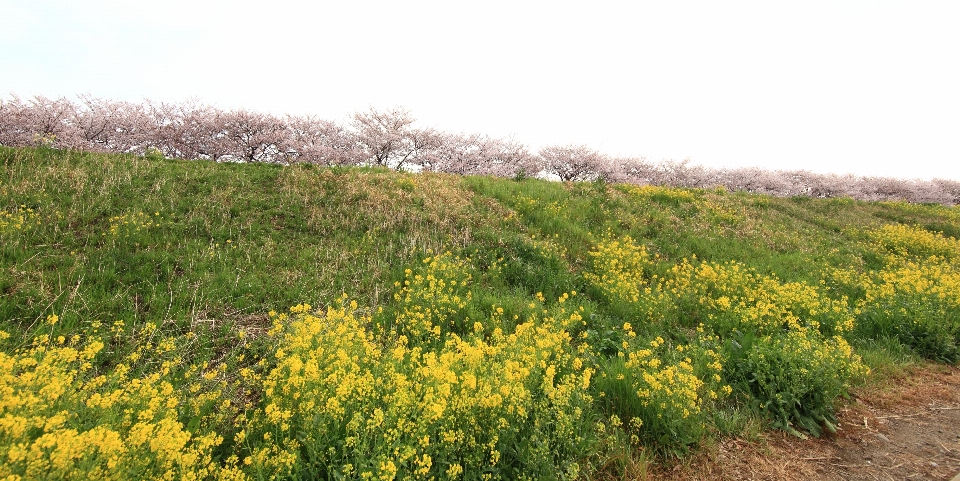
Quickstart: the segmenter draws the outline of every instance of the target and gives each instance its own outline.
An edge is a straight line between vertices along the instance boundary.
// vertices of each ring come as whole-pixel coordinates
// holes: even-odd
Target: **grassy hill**
[[[0,458],[0,476],[130,477],[313,478],[598,478],[693,450],[706,439],[780,428],[805,436],[833,428],[833,402],[853,385],[875,379],[921,358],[954,363],[960,358],[960,209],[953,207],[831,199],[779,198],[727,191],[399,173],[378,169],[230,164],[50,150],[0,148]]]

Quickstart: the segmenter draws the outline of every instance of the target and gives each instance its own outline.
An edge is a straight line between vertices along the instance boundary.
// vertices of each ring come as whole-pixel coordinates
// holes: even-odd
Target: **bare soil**
[[[926,365],[911,370],[900,377],[878,386],[869,386],[855,390],[852,397],[838,410],[839,426],[837,434],[817,439],[802,439],[783,433],[764,434],[758,443],[739,439],[725,439],[679,465],[658,467],[651,477],[655,479],[684,480],[707,480],[726,479],[749,480],[951,480],[960,474],[960,366]]]

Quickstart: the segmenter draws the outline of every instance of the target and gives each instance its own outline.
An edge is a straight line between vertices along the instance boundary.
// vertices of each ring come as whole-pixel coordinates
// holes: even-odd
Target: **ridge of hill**
[[[924,358],[954,364],[960,357],[960,208],[938,205],[764,196],[746,192],[404,172],[373,168],[226,164],[35,148],[0,148],[0,351],[2,411],[13,424],[0,424],[0,444],[8,459],[0,475],[147,475],[167,472],[204,477],[422,477],[427,478],[608,477],[688,453],[706,439],[752,436],[773,427],[804,437],[835,429],[834,402],[856,385],[887,377]],[[180,442],[159,447],[146,441],[162,431]],[[121,443],[91,445],[94,435]]]

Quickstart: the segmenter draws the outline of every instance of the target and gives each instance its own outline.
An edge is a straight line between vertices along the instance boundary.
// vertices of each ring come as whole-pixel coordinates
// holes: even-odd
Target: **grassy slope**
[[[824,272],[831,267],[873,268],[877,262],[861,245],[865,229],[892,222],[915,224],[956,236],[960,230],[956,208],[858,202],[847,199],[778,198],[720,191],[638,190],[634,187],[424,174],[413,175],[373,169],[319,169],[309,166],[236,165],[32,149],[0,149],[0,272],[0,327],[28,343],[48,314],[58,314],[67,329],[98,319],[108,322],[121,319],[134,326],[152,322],[169,331],[200,331],[201,347],[193,353],[201,359],[228,352],[237,332],[262,333],[269,324],[266,313],[304,302],[325,306],[344,292],[371,308],[391,305],[394,282],[402,280],[404,268],[436,251],[470,256],[481,269],[502,258],[502,276],[480,276],[483,300],[517,310],[535,292],[553,298],[572,290],[589,292],[581,274],[587,267],[587,253],[605,232],[630,235],[658,256],[661,272],[690,256],[713,261],[735,260],[787,281],[819,282]],[[594,298],[592,315],[614,326],[624,321]],[[868,353],[864,360],[880,364],[891,356]]]
[[[660,256],[664,270],[690,255],[713,261],[736,260],[787,281],[818,282],[827,267],[865,266],[872,261],[858,245],[864,229],[891,222],[918,224],[955,236],[960,230],[955,208],[857,202],[849,199],[776,198],[751,194],[695,191],[692,196],[636,195],[623,186],[404,174],[372,169],[317,169],[310,166],[233,165],[45,150],[1,148],[0,208],[9,218],[24,214],[27,226],[4,228],[0,257],[0,322],[29,339],[40,318],[56,312],[67,325],[94,319],[165,323],[185,329],[201,324],[226,329],[255,329],[266,324],[265,312],[307,301],[321,306],[345,292],[374,308],[387,302],[405,267],[431,250],[471,254],[489,263],[497,256],[507,259],[504,282],[489,286],[490,296],[502,304],[507,299],[541,291],[549,298],[583,286],[579,274],[585,267],[585,253],[605,231],[632,236]],[[533,239],[545,239],[566,249],[560,259],[546,258]]]
[[[457,179],[435,176],[407,176],[361,168],[337,171],[259,165],[219,165],[205,162],[155,161],[132,157],[3,149],[0,176],[0,206],[7,212],[26,215],[26,228],[7,227],[3,237],[0,319],[25,330],[43,316],[56,311],[66,323],[95,318],[124,319],[128,322],[171,321],[182,326],[208,319],[222,323],[256,319],[272,308],[280,309],[304,301],[322,302],[346,291],[375,305],[388,297],[387,290],[403,265],[426,250],[460,249],[471,243],[470,232],[501,215],[499,206],[472,195]]]

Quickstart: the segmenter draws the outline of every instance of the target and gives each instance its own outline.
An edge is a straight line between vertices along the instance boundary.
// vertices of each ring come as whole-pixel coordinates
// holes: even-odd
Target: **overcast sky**
[[[412,111],[420,126],[448,131],[511,136],[534,149],[549,144],[585,144],[607,154],[682,160],[712,167],[753,166],[913,178],[960,178],[960,1],[811,1],[793,2],[645,1],[611,2],[432,1],[262,2],[180,1],[72,1],[4,0],[0,10],[0,97],[68,96],[86,93],[112,100],[180,102],[192,98],[221,108],[312,115],[345,123],[356,110],[402,106]]]

